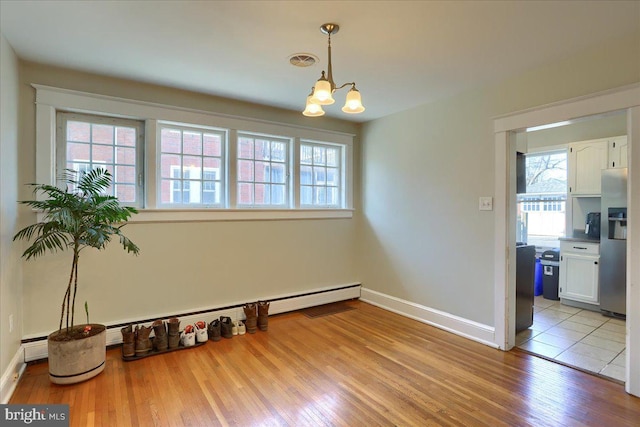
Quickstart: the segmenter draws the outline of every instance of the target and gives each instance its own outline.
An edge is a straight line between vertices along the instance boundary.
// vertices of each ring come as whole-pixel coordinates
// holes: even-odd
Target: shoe
[[[238,322],[238,334],[240,335],[244,335],[246,332],[246,327],[244,323],[240,320]]]
[[[179,319],[175,318],[171,318],[167,321],[168,331],[168,349],[174,349],[178,347],[180,342],[180,333],[179,329],[180,323]]]
[[[189,347],[195,345],[196,336],[196,332],[194,326],[192,325],[187,325],[181,335],[180,339],[180,343],[185,347]]]
[[[258,328],[262,331],[268,331],[268,311],[270,303],[267,301],[258,301],[258,313],[257,322]]]
[[[237,336],[238,334],[238,325],[237,321],[233,321],[232,324],[232,334],[233,336]]]
[[[151,326],[147,327],[143,326],[140,327],[136,326],[135,333],[136,338],[135,345],[135,355],[140,356],[144,355],[148,353],[152,350],[152,344],[149,336],[152,330]]]
[[[219,319],[214,319],[208,326],[208,336],[209,340],[216,341],[220,341],[221,337],[221,324]]]
[[[156,351],[162,351],[167,350],[168,346],[168,337],[165,322],[161,320],[157,320],[153,322],[152,326],[154,330],[155,337],[153,342],[153,346]]]
[[[232,330],[233,324],[231,318],[226,316],[221,316],[220,319],[221,329],[221,333],[222,337],[227,338],[232,338],[233,336]]]
[[[243,307],[244,312],[246,317],[245,323],[247,332],[251,334],[256,333],[257,329],[257,303],[246,303]]]
[[[204,321],[197,321],[194,326],[195,326],[196,341],[199,343],[208,341],[208,336],[207,323]]]
[[[123,338],[123,342],[122,351],[123,357],[130,357],[135,356],[135,335],[131,324],[126,327],[121,329],[122,334]]]

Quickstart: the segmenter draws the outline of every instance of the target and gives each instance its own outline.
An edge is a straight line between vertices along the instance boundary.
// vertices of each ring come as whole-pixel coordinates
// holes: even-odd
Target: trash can
[[[534,296],[543,295],[543,269],[541,263],[540,258],[536,258],[535,270],[534,283]]]
[[[559,284],[559,259],[560,261],[559,249],[552,249],[543,252],[540,259],[543,271],[542,279],[543,283],[543,296],[545,299],[556,300],[560,299],[558,294]]]

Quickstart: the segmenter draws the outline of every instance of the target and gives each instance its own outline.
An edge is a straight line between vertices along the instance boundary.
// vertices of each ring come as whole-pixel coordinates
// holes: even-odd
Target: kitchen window
[[[565,236],[567,189],[567,150],[529,153],[525,155],[526,167],[526,193],[517,195],[517,241],[525,242],[542,248],[559,246],[559,237]]]

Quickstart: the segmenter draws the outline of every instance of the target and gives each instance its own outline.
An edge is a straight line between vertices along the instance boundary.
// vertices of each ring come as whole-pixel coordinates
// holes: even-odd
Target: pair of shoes
[[[216,319],[209,323],[208,328],[208,336],[209,340],[216,341],[220,341],[221,337],[221,323],[219,319]]]
[[[241,321],[233,321],[232,328],[232,335],[244,335],[246,332],[246,328],[245,324]]]
[[[162,320],[156,320],[151,325],[154,331],[155,336],[153,344],[154,350],[158,351],[162,351],[167,350],[168,346],[168,338],[166,326],[165,322]]]
[[[233,323],[230,317],[226,316],[221,316],[220,319],[221,333],[222,337],[227,338],[232,338],[233,336]]]
[[[268,331],[268,312],[270,304],[268,301],[259,301],[256,303],[246,303],[243,307],[246,318],[245,323],[247,332],[254,334],[258,328],[262,331]]]
[[[196,330],[194,326],[192,325],[187,325],[182,333],[180,337],[180,343],[185,347],[189,347],[195,345],[196,335]]]
[[[196,340],[199,343],[206,342],[208,339],[208,332],[207,323],[204,321],[198,321],[194,324],[195,328]]]
[[[180,322],[176,317],[171,318],[167,321],[168,331],[168,349],[174,349],[178,347],[180,342],[180,332],[179,330]]]

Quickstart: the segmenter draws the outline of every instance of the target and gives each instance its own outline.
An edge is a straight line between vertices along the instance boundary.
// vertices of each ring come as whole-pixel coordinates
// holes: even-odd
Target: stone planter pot
[[[49,377],[51,382],[57,384],[72,384],[84,381],[94,377],[104,371],[106,355],[106,326],[97,324],[75,325],[70,335],[65,336],[65,330],[53,332],[48,338],[48,351]],[[84,333],[86,327],[92,327],[88,333]]]

